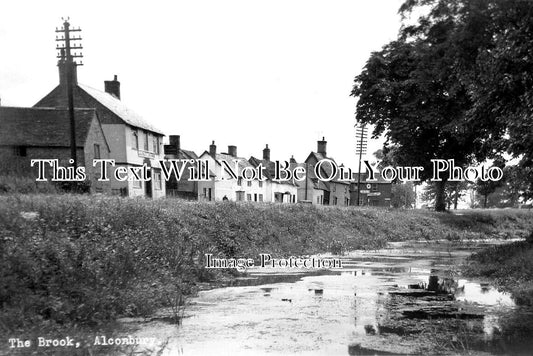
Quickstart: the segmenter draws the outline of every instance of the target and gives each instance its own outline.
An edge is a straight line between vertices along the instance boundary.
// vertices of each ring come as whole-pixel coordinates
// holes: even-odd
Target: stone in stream
[[[403,316],[410,319],[483,319],[484,315],[483,314],[464,312],[466,311],[461,311],[457,308],[453,307],[436,307],[432,308],[423,308],[407,310],[402,311]]]

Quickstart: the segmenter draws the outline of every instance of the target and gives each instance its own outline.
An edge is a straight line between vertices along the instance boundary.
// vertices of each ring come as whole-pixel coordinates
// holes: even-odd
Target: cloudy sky
[[[84,65],[78,69],[78,81],[103,91],[103,82],[118,74],[123,102],[166,133],[181,135],[182,147],[202,153],[214,139],[220,151],[226,151],[228,145],[237,145],[239,157],[260,156],[266,143],[270,145],[272,160],[288,159],[292,155],[302,162],[323,135],[328,142],[328,155],[351,167],[356,167],[354,127],[356,99],[349,96],[354,78],[362,69],[371,52],[379,49],[387,42],[395,38],[400,25],[400,17],[397,12],[402,0],[337,0],[333,1],[295,0],[274,0],[104,1],[18,1],[4,2],[0,12],[0,95],[2,106],[31,106],[57,85],[55,28],[62,25],[61,17],[69,16],[71,25],[82,28]],[[369,147],[370,153],[381,146],[379,141]]]

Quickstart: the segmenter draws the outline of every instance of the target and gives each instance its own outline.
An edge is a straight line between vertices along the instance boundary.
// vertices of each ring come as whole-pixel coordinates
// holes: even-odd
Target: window
[[[320,198],[321,197],[317,196],[317,204],[320,204]]]
[[[139,148],[139,143],[138,134],[137,130],[133,130],[133,148],[138,150]]]
[[[100,145],[98,144],[94,144],[94,159],[99,159],[101,158],[100,153]]]
[[[252,198],[251,194],[247,194],[247,200],[250,201],[252,200]]]
[[[374,183],[373,183],[371,187],[371,189],[373,192],[378,191],[378,184]]]
[[[263,182],[261,181],[259,181],[259,187],[262,188],[263,186]]]
[[[334,205],[337,205],[338,203],[338,198],[336,197],[334,197]]]
[[[144,150],[147,151],[149,150],[149,144],[148,139],[149,141],[149,136],[148,132],[145,132],[144,135]]]
[[[237,191],[236,194],[237,201],[244,201],[244,191]]]
[[[247,181],[247,186],[251,187],[252,185],[252,181],[248,180],[250,181]]]
[[[162,188],[161,172],[155,172],[154,177],[154,188],[157,190],[161,190]]]
[[[258,200],[258,195],[256,194],[254,194],[254,201],[257,202]]]
[[[155,136],[154,135],[153,142],[153,151],[155,154],[159,154],[159,137]]]
[[[242,179],[240,176],[237,180],[237,184],[238,186],[242,186]]]
[[[138,180],[133,180],[133,188],[140,189],[142,188],[142,181]]]
[[[259,194],[259,202],[263,202],[263,194]]]

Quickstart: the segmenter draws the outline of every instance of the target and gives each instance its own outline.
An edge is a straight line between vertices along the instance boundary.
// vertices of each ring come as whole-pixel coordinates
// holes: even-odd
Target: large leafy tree
[[[352,95],[359,98],[356,112],[358,120],[375,125],[375,136],[385,132],[388,145],[394,145],[398,163],[409,165],[422,165],[425,169],[423,179],[430,178],[430,159],[435,158],[454,158],[458,165],[480,162],[505,150],[521,158],[520,166],[526,169],[533,165],[532,86],[533,41],[532,2],[505,0],[407,0],[399,11],[405,16],[415,13],[425,5],[427,10],[415,24],[402,28],[397,39],[371,55],[362,73],[356,77]],[[436,210],[444,210],[446,178],[436,186]]]

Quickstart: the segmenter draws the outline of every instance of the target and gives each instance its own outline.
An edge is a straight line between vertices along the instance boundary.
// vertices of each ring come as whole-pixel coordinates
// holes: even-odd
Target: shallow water
[[[396,244],[387,249],[376,251],[356,251],[343,258],[343,269],[311,275],[307,273],[289,274],[287,270],[252,270],[247,277],[236,282],[241,285],[200,292],[187,308],[181,327],[160,322],[144,323],[136,335],[157,336],[160,342],[166,344],[163,355],[248,355],[252,354],[283,355],[290,354],[313,355],[410,354],[446,353],[495,354],[521,353],[529,354],[533,347],[532,333],[533,311],[529,308],[517,307],[509,294],[498,291],[486,282],[459,277],[456,268],[474,250],[484,246],[480,244],[473,246],[445,243],[433,244],[419,243]]]

